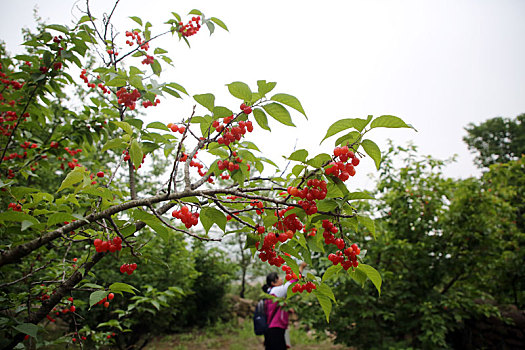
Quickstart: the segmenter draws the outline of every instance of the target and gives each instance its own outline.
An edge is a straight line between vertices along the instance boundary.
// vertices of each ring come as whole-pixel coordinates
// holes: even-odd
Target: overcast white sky
[[[169,18],[170,10],[185,14],[196,7],[207,15],[221,18],[229,26],[230,32],[219,30],[211,37],[204,31],[193,37],[191,51],[175,39],[163,41],[161,46],[170,51],[176,66],[164,78],[176,81],[186,87],[191,95],[209,92],[216,94],[216,104],[237,108],[238,101],[230,97],[224,84],[241,80],[255,88],[258,79],[278,82],[275,92],[289,93],[299,98],[309,118],[308,122],[299,114],[293,114],[299,128],[280,127],[275,121],[271,125],[276,133],[257,132],[253,137],[269,158],[278,159],[281,154],[290,154],[295,146],[313,151],[332,151],[335,136],[317,147],[328,127],[337,119],[389,114],[398,116],[416,127],[419,131],[391,129],[383,132],[375,131],[370,136],[382,147],[387,136],[400,145],[412,139],[422,153],[445,159],[458,153],[458,163],[449,167],[448,174],[457,178],[480,174],[472,164],[472,157],[463,142],[464,128],[469,122],[477,123],[496,116],[513,117],[525,112],[525,1],[513,0],[367,1],[215,1],[148,1],[122,0],[115,15],[122,33],[135,24],[126,17],[136,15],[154,23],[153,31],[162,31],[161,23]],[[3,1],[0,25],[0,39],[6,41],[9,52],[16,52],[21,41],[20,26],[33,26],[32,9],[38,5],[40,15],[50,23],[69,23],[79,12],[72,9],[74,0],[18,0]],[[151,118],[166,122],[175,121],[191,112],[192,100],[188,97],[185,102],[164,100]],[[373,171],[372,160],[363,160],[358,169],[357,186],[370,188],[371,184],[364,174]],[[110,11],[112,1],[93,0],[92,6],[95,16]]]

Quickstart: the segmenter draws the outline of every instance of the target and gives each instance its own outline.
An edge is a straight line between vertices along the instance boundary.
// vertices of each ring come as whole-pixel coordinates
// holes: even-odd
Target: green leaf
[[[107,82],[105,85],[111,87],[119,87],[126,86],[127,82],[126,78],[118,77]]]
[[[299,100],[295,97],[291,95],[282,93],[278,93],[271,97],[271,100],[276,101],[295,109],[301,113],[307,118],[307,117]]]
[[[57,192],[59,192],[64,189],[72,187],[73,185],[82,181],[84,177],[85,170],[84,167],[75,167],[66,177],[63,181]]]
[[[196,9],[191,10],[188,14],[192,14],[200,16],[204,15],[202,13],[202,12]]]
[[[135,291],[138,291],[138,289],[128,284],[120,282],[118,282],[111,284],[109,287],[109,291],[114,292],[125,292],[133,294],[135,294]]]
[[[166,242],[169,242],[170,233],[170,229],[165,226],[155,215],[145,212],[141,210],[136,210],[133,214],[134,219],[142,221],[148,226]]]
[[[133,134],[133,131],[131,126],[129,123],[122,121],[112,121],[115,125],[119,127],[128,134],[131,135]]]
[[[213,109],[213,116],[216,118],[224,118],[233,115],[233,112],[229,109],[225,107],[219,106],[215,106]]]
[[[264,111],[258,108],[254,108],[256,109],[253,109],[253,114],[255,119],[257,123],[262,129],[266,130],[271,131],[270,127],[268,125],[268,120],[266,115]]]
[[[332,303],[329,297],[321,293],[317,290],[313,291],[316,296],[318,301],[322,308],[325,314],[326,320],[328,322],[329,322],[329,318],[331,311],[332,307]]]
[[[162,91],[166,92],[171,95],[177,98],[181,98],[181,96],[178,92],[167,87],[163,87],[162,90]]]
[[[318,201],[317,204],[318,211],[326,212],[330,212],[337,208],[338,207],[338,203],[335,200],[327,198],[326,199]]]
[[[335,296],[332,290],[327,284],[323,283],[317,287],[317,289],[318,291],[323,294],[327,296],[334,302],[336,302]]]
[[[213,33],[215,29],[215,25],[211,22],[210,21],[206,21],[205,23],[208,28],[208,29],[210,33],[210,35],[213,34]]]
[[[291,126],[295,126],[292,121],[291,117],[287,109],[280,104],[276,103],[269,103],[271,104],[264,105],[263,108],[268,114],[279,122],[285,125]]]
[[[47,25],[46,28],[51,29],[62,32],[63,33],[68,34],[70,33],[70,29],[65,26],[56,24],[50,24],[52,25]]]
[[[28,335],[33,338],[36,338],[39,328],[37,325],[30,323],[23,323],[12,327],[16,330],[20,332]]]
[[[307,161],[307,164],[310,165],[315,168],[319,168],[324,164],[330,161],[331,159],[330,155],[329,155],[325,153],[322,153]]]
[[[142,20],[140,20],[142,19],[136,16],[130,16],[129,18],[136,22],[137,23],[142,26],[143,24]]]
[[[360,223],[363,225],[370,231],[374,238],[375,240],[375,225],[374,220],[366,216],[358,216],[357,218],[359,223]]]
[[[362,141],[361,145],[365,151],[374,161],[377,169],[379,169],[381,161],[381,153],[379,148],[376,143],[368,139],[366,139]]]
[[[360,132],[356,131],[353,131],[340,137],[336,140],[335,145],[336,146],[351,145],[358,141],[361,137],[362,136]]]
[[[120,148],[125,146],[127,144],[120,138],[114,138],[116,139],[111,139],[106,142],[102,149],[102,152],[104,152],[109,149]]]
[[[132,162],[136,170],[141,165],[143,158],[143,153],[142,148],[139,143],[135,140],[131,141],[131,146],[129,152]]]
[[[231,95],[244,101],[251,101],[252,97],[252,93],[248,85],[242,82],[233,82],[229,84],[227,84],[228,88],[229,91]]]
[[[391,128],[411,128],[417,131],[412,125],[407,124],[400,118],[390,115],[383,115],[373,120],[370,126],[370,128],[382,127]]]
[[[218,225],[223,231],[225,231],[226,221],[227,223],[226,216],[222,212],[215,208],[211,207],[205,207],[201,210],[199,218],[207,234],[214,223]]]
[[[343,267],[339,264],[337,265],[333,265],[328,268],[325,272],[322,277],[322,280],[323,282],[329,279],[333,276],[338,274],[342,268]]]
[[[218,25],[225,30],[228,31],[228,29],[226,25],[219,19],[215,17],[211,17],[210,20],[214,22],[214,23]]]
[[[158,122],[151,122],[153,123],[149,123],[146,128],[151,128],[158,129],[166,131],[170,131],[170,130],[164,123]]]
[[[258,93],[259,93],[261,97],[266,95],[269,92],[274,89],[277,83],[275,82],[266,82],[266,80],[259,80],[257,81],[258,89]]]
[[[371,266],[364,264],[359,264],[356,270],[364,272],[365,274],[371,281],[374,285],[378,291],[378,292],[380,296],[381,290],[382,280],[381,276],[377,270]]]
[[[215,95],[209,93],[207,94],[194,95],[193,97],[197,103],[198,103],[206,108],[211,112],[213,112],[214,108]]]
[[[57,212],[59,213],[55,213],[50,216],[49,217],[47,224],[47,226],[51,226],[56,224],[59,223],[63,224],[66,221],[71,222],[76,219],[74,216],[68,213],[62,212]]]
[[[96,291],[92,293],[91,292],[89,299],[90,307],[91,307],[97,303],[105,298],[106,298],[109,293],[108,291]]]
[[[366,274],[363,270],[359,269],[355,269],[355,270],[350,269],[349,268],[348,273],[354,281],[355,281],[363,287],[364,287],[364,284],[368,278]]]
[[[369,121],[364,119],[356,118],[348,118],[346,119],[342,119],[337,121],[330,126],[326,134],[321,143],[326,139],[342,131],[350,128],[354,128],[360,132],[365,128]]]
[[[346,198],[348,200],[367,199],[375,199],[372,195],[367,192],[351,192],[353,193],[349,193]]]
[[[294,151],[288,158],[289,160],[293,160],[301,162],[305,162],[308,155],[308,151],[304,149],[299,149],[301,150]]]
[[[165,85],[168,86],[182,92],[187,95],[188,95],[187,91],[186,90],[182,85],[172,82]]]
[[[299,271],[299,267],[295,260],[291,257],[284,255],[282,255],[282,257],[285,261],[286,263],[298,277],[300,275]]]
[[[151,65],[152,70],[155,75],[160,76],[161,71],[162,73],[162,68],[158,59],[155,59]]]

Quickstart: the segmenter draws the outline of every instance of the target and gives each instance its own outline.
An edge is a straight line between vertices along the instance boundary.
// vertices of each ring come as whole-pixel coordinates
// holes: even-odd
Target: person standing
[[[285,333],[288,327],[289,321],[289,313],[278,305],[278,302],[268,298],[266,308],[268,328],[264,335],[264,344],[266,350],[286,350],[287,346],[285,337]],[[272,272],[266,276],[266,284],[262,287],[264,292],[279,298],[286,298],[288,287],[298,279],[291,280],[285,283],[278,273]],[[299,265],[299,271],[301,275],[306,264],[307,263],[303,262]]]

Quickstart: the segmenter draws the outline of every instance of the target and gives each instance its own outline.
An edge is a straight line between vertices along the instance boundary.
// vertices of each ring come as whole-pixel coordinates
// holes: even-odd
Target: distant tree
[[[525,114],[521,114],[514,119],[498,117],[489,119],[478,125],[471,123],[465,128],[468,134],[463,139],[467,144],[469,149],[474,153],[476,153],[475,162],[480,168],[487,168],[491,165],[497,163],[505,163],[513,160],[517,160],[521,155],[525,153]]]

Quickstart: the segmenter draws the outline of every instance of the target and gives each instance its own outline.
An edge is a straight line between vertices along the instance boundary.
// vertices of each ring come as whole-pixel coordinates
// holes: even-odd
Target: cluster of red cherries
[[[120,272],[124,274],[124,273],[128,273],[126,274],[130,275],[136,270],[137,266],[137,264],[135,263],[130,263],[132,264],[126,263],[124,264],[122,264],[120,268]]]
[[[113,240],[104,241],[98,238],[94,240],[94,242],[95,250],[100,253],[101,252],[108,252],[108,251],[112,253],[118,251],[122,250],[122,239],[118,236],[113,238]]]
[[[181,220],[185,226],[188,229],[198,224],[199,213],[192,213],[187,206],[182,206],[180,210],[175,210],[171,213],[173,217]]]
[[[334,150],[334,161],[330,162],[325,169],[325,173],[328,175],[332,175],[337,177],[343,182],[347,180],[350,176],[354,176],[356,172],[354,167],[358,165],[361,161],[357,157],[353,151],[349,150],[348,146],[344,145],[346,146],[340,147],[336,147]],[[335,161],[338,157],[339,161]]]
[[[198,16],[196,17],[192,17],[192,19],[187,23],[189,24],[184,25],[183,22],[179,22],[179,32],[182,36],[187,37],[194,35],[198,32],[201,27],[200,23],[199,22],[201,18]],[[193,23],[194,21],[195,25]]]

